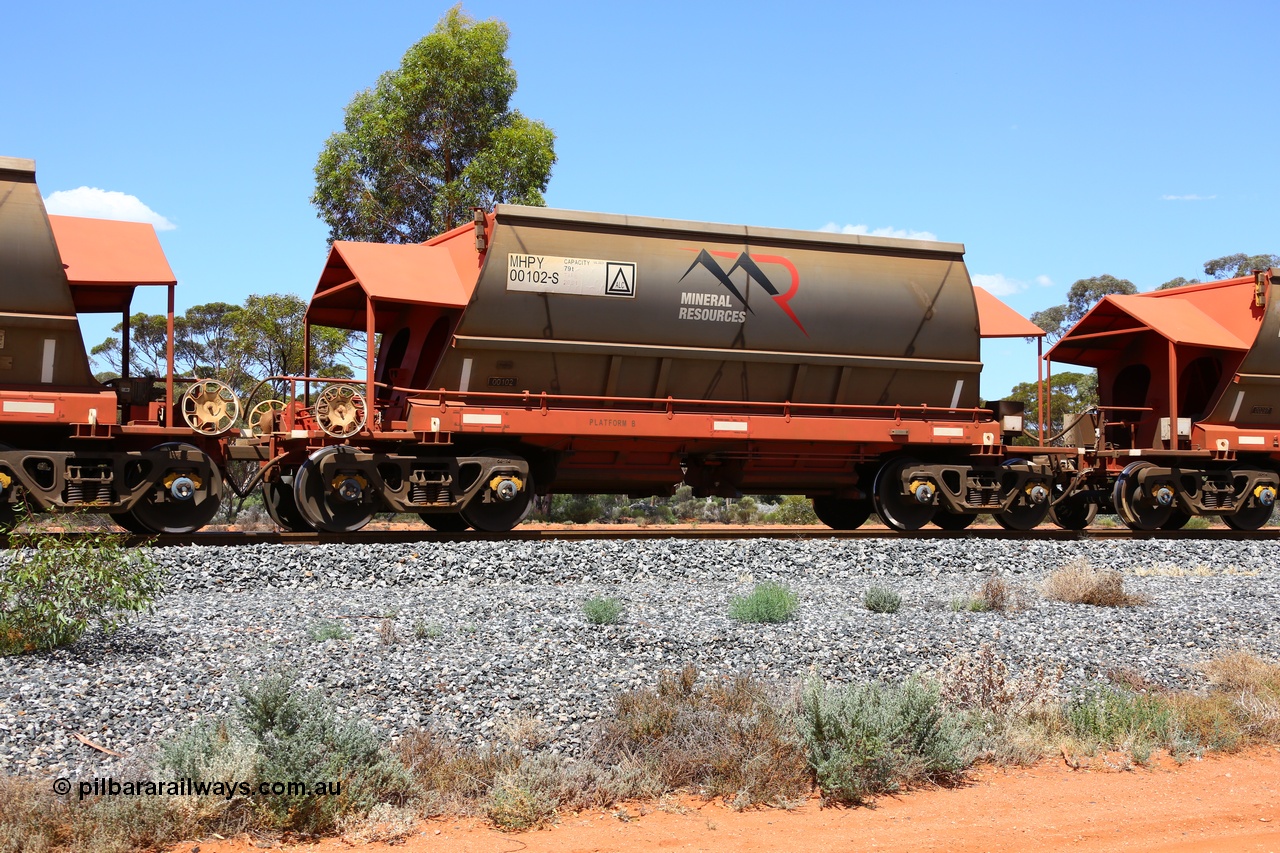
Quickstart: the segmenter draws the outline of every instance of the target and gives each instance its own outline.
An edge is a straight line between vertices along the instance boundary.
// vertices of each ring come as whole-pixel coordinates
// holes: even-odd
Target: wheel
[[[1049,509],[1046,502],[1038,505],[1032,504],[1016,504],[1004,512],[992,515],[998,525],[1007,530],[1020,531],[1026,531],[1034,529],[1048,517]]]
[[[938,510],[930,522],[943,530],[957,531],[965,529],[973,524],[977,518],[977,514],[967,514],[955,513],[943,510]]]
[[[930,502],[920,502],[914,494],[903,494],[901,477],[906,470],[921,463],[907,457],[886,462],[876,476],[873,488],[875,509],[887,526],[900,531],[911,531],[920,529],[932,519],[937,508],[932,502],[932,483],[929,484]]]
[[[129,510],[124,512],[110,514],[113,522],[120,527],[129,532],[138,535],[150,535],[154,532],[145,527]]]
[[[825,496],[812,498],[815,515],[830,528],[838,530],[850,530],[858,528],[867,521],[874,509],[870,500],[843,499]]]
[[[1224,522],[1234,530],[1250,531],[1259,529],[1269,521],[1274,510],[1275,496],[1275,486],[1268,485],[1259,488],[1265,488],[1270,494],[1271,503],[1263,503],[1256,494],[1248,497],[1244,506],[1234,514],[1223,516]],[[1250,475],[1256,471],[1248,466],[1233,466],[1232,474],[1237,477]]]
[[[1178,530],[1184,528],[1190,520],[1192,516],[1180,508],[1174,508],[1169,518],[1159,528],[1163,530]]]
[[[1061,485],[1055,485],[1052,490],[1054,499],[1059,502],[1051,504],[1048,517],[1061,529],[1070,530],[1083,530],[1089,526],[1097,515],[1098,504],[1081,494],[1074,494],[1058,500],[1066,488]]]
[[[376,506],[368,483],[358,471],[342,472],[343,456],[354,457],[354,451],[346,447],[333,446],[320,449],[311,455],[298,469],[294,477],[294,499],[299,515],[314,529],[332,532],[352,532],[363,528],[373,517]],[[332,473],[322,473],[322,467],[329,467]]]
[[[167,451],[173,460],[181,453],[181,460],[166,469],[165,480],[176,474],[170,483],[152,489],[129,510],[132,517],[147,533],[178,534],[194,532],[209,523],[218,512],[224,490],[221,472],[200,449],[186,443],[167,443],[156,446],[155,451]],[[203,472],[208,472],[207,481],[201,482]],[[120,524],[128,529],[126,522]]]
[[[333,437],[342,438],[353,435],[365,427],[367,415],[367,407],[363,396],[357,392],[354,386],[347,384],[328,385],[320,394],[314,408],[315,417],[318,424],[325,433]]]
[[[1168,521],[1174,510],[1173,505],[1161,505],[1146,494],[1139,484],[1138,477],[1140,471],[1154,466],[1147,462],[1134,462],[1127,466],[1117,478],[1113,491],[1113,502],[1117,515],[1130,529],[1151,531],[1159,529]]]
[[[459,533],[469,529],[470,525],[460,513],[419,513],[421,520],[435,531],[445,533]]]
[[[1025,493],[1020,493],[1010,507],[1004,511],[993,515],[998,525],[1007,530],[1026,531],[1033,529],[1048,518],[1050,507],[1049,495],[1047,491],[1040,503],[1032,503]],[[1025,459],[1008,459],[1003,463],[1002,468],[1010,468],[1028,464]]]
[[[298,509],[294,493],[294,476],[282,474],[278,481],[262,483],[262,489],[264,506],[268,515],[277,526],[286,532],[297,532],[310,531],[314,529]]]
[[[486,532],[508,532],[524,519],[531,509],[534,491],[531,473],[516,487],[516,478],[494,476],[490,482],[502,480],[495,488],[487,484],[461,509],[461,516],[474,530]],[[477,454],[483,457],[487,455],[515,462],[524,462],[521,457],[501,450]],[[500,494],[505,491],[510,499],[504,499]]]
[[[1249,531],[1258,530],[1270,520],[1274,506],[1267,506],[1255,503],[1251,506],[1247,506],[1234,514],[1222,516],[1224,522],[1234,530]]]
[[[198,380],[187,389],[181,400],[181,408],[184,419],[189,427],[197,432],[211,436],[220,435],[233,427],[240,413],[240,404],[233,390],[226,384],[214,379]]]

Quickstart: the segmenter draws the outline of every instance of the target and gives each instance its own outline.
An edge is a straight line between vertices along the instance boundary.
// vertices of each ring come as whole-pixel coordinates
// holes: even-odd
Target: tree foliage
[[[1200,283],[1200,280],[1195,278],[1189,279],[1182,277],[1176,277],[1157,286],[1156,290],[1162,290],[1171,289],[1188,285]]]
[[[505,55],[510,31],[500,20],[476,21],[455,5],[430,33],[407,50],[398,69],[384,73],[373,88],[357,94],[345,109],[344,129],[328,139],[315,167],[316,189],[311,200],[330,229],[330,239],[361,240],[391,243],[420,242],[471,219],[471,209],[506,202],[541,206],[554,161],[554,134],[544,123],[528,119],[508,106],[516,87],[516,73]]]
[[[1067,303],[1031,314],[1031,322],[1045,330],[1050,343],[1055,342],[1088,312],[1092,306],[1105,296],[1115,294],[1125,295],[1138,293],[1137,287],[1128,279],[1120,279],[1107,274],[1075,281],[1069,290]]]
[[[248,382],[274,376],[303,376],[304,349],[303,342],[303,326],[307,305],[300,297],[292,294],[255,295],[248,296],[243,308],[234,317],[231,353],[240,371],[247,377],[243,382],[246,392],[253,388]],[[310,375],[347,378],[354,374],[345,357],[356,356],[356,334],[350,331],[325,327],[311,327]],[[278,381],[272,384],[274,392],[278,395],[287,393],[286,382]]]
[[[1237,253],[1206,261],[1204,265],[1204,273],[1216,279],[1236,278],[1249,275],[1253,270],[1260,270],[1280,266],[1280,255],[1273,254],[1249,255],[1242,253]]]
[[[250,296],[242,307],[220,302],[194,306],[175,319],[175,369],[180,376],[218,379],[229,384],[243,399],[261,379],[274,375],[301,375],[303,364],[303,323],[307,303],[291,293]],[[140,313],[130,316],[130,375],[161,377],[166,374],[167,316]],[[311,337],[311,375],[348,378],[354,375],[349,362],[363,359],[362,337],[345,330],[313,327]],[[121,375],[120,323],[112,329],[117,333],[91,349],[92,357],[109,368],[97,375],[103,379]],[[276,383],[273,393],[285,393],[284,383]]]
[[[1055,374],[1051,377],[1049,398],[1048,431],[1051,436],[1062,430],[1068,416],[1083,411],[1089,407],[1098,405],[1097,374],[1093,371],[1083,372],[1064,372]],[[1025,382],[1015,386],[1006,399],[1022,401],[1025,405],[1027,430],[1034,434],[1038,428],[1037,420],[1039,400],[1039,389],[1036,382]]]

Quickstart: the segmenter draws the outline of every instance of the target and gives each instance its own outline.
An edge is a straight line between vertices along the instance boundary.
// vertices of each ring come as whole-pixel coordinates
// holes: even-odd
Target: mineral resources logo
[[[695,269],[702,268],[709,272],[729,293],[724,295],[684,292],[681,297],[681,306],[708,305],[712,307],[681,307],[680,319],[700,319],[742,323],[746,320],[746,313],[755,313],[731,277],[740,269],[745,273],[746,279],[743,290],[747,289],[753,280],[763,288],[774,302],[807,337],[807,331],[788,303],[799,291],[800,277],[796,268],[787,257],[776,255],[753,254],[745,251],[738,253],[689,248],[699,254],[679,281],[683,282]],[[775,265],[783,267],[790,277],[790,287],[784,292],[780,292],[760,265]],[[726,272],[715,258],[733,259],[733,264]],[[739,302],[745,311],[723,309],[731,308],[730,295]]]

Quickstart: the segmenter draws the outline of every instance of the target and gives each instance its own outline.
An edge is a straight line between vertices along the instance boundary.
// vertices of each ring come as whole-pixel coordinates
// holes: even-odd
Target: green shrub
[[[986,612],[990,610],[989,606],[983,598],[976,596],[959,596],[951,599],[949,605],[952,612]]]
[[[226,803],[209,802],[204,808],[224,809],[227,820],[249,812],[258,827],[314,834],[334,831],[343,816],[367,814],[379,802],[403,802],[411,793],[411,780],[404,766],[383,747],[377,735],[361,721],[341,722],[323,694],[301,689],[292,675],[274,674],[241,688],[241,701],[233,718],[202,724],[163,746],[159,768],[173,778],[212,779],[237,778],[255,784],[301,782],[313,788],[319,783],[340,783],[340,793],[321,796],[287,793],[281,795],[224,798]]]
[[[322,642],[330,640],[342,640],[349,639],[351,635],[342,623],[335,620],[322,620],[313,624],[309,630],[309,636],[315,642]]]
[[[592,625],[610,625],[619,623],[623,607],[619,600],[611,597],[595,597],[585,601],[582,606],[585,617]]]
[[[863,599],[865,607],[872,612],[881,613],[896,613],[900,608],[902,599],[900,595],[889,589],[878,587],[873,587],[866,592]]]
[[[758,522],[761,518],[758,505],[755,499],[750,496],[744,496],[731,505],[726,506],[724,513],[724,522],[734,524],[753,524]]]
[[[764,519],[767,523],[790,525],[815,525],[820,523],[813,509],[811,500],[803,496],[793,495],[784,496],[782,503],[772,512],[766,515]]]
[[[132,613],[151,611],[153,600],[162,588],[162,573],[149,558],[145,550],[126,547],[124,535],[103,532],[91,533],[70,541],[29,528],[24,532],[11,533],[8,563],[0,571],[0,654],[10,655],[70,645],[95,624],[109,634],[123,625]]]
[[[492,784],[485,806],[486,816],[502,831],[517,832],[539,827],[553,821],[556,811],[556,803],[545,791],[528,784],[517,772],[501,774]]]
[[[973,760],[972,736],[964,726],[964,717],[944,710],[937,688],[913,677],[899,686],[870,685],[830,688],[814,681],[805,689],[801,727],[810,766],[826,801],[860,805],[875,795],[925,783],[953,783]]]
[[[799,602],[798,596],[785,585],[768,582],[757,585],[748,596],[735,596],[730,603],[730,617],[738,621],[753,623],[778,623],[787,621],[792,618]]]
[[[1141,694],[1126,689],[1105,688],[1076,696],[1062,711],[1070,734],[1089,746],[1130,752],[1139,763],[1144,763],[1154,748],[1164,747],[1174,751],[1185,742],[1172,704],[1164,696]]]
[[[601,520],[604,513],[604,508],[600,495],[556,495],[552,497],[549,520],[558,523],[588,524]]]

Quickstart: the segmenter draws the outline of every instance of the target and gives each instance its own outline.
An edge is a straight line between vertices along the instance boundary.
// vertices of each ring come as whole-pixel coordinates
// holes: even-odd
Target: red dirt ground
[[[1269,747],[1234,756],[1214,757],[1177,766],[1166,759],[1152,769],[1118,770],[1095,757],[1092,768],[1071,769],[1062,758],[1029,768],[977,770],[963,788],[918,791],[878,800],[875,808],[821,808],[815,799],[793,811],[770,809],[734,813],[718,802],[707,803],[690,799],[664,804],[628,804],[625,808],[564,815],[552,828],[516,834],[499,833],[480,820],[428,820],[399,845],[355,844],[338,838],[317,844],[271,844],[246,838],[230,842],[188,842],[173,848],[173,853],[244,853],[270,848],[312,853],[437,853],[586,853],[684,850],[744,853],[771,851],[941,851],[997,853],[1004,851],[1154,851],[1162,853],[1213,851],[1280,851],[1280,749]]]

